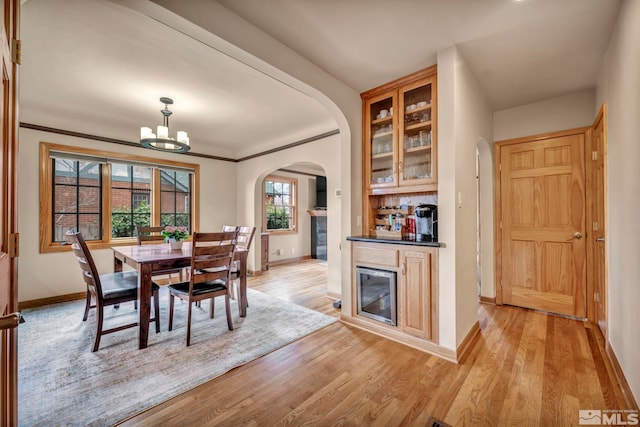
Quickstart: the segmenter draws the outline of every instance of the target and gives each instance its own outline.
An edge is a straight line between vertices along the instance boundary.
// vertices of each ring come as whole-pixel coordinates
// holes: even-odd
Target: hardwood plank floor
[[[583,322],[524,309],[504,306],[478,305],[481,333],[463,364],[457,365],[341,323],[332,325],[159,405],[123,423],[127,426],[197,426],[246,425],[253,426],[320,425],[407,425],[424,426],[428,417],[432,416],[454,426],[475,425],[498,426],[506,425],[553,426],[578,425],[578,409],[629,409],[606,356],[603,340],[598,330]],[[313,259],[298,264],[282,265],[249,280],[249,287],[334,316],[340,315],[326,295],[327,267]]]

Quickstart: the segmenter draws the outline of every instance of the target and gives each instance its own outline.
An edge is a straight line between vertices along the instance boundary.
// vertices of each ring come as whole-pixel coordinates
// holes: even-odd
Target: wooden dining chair
[[[246,249],[248,251],[250,248],[256,231],[256,227],[223,225],[223,231],[232,231],[232,229],[238,229],[238,234],[237,247]],[[231,288],[231,296],[238,299],[239,304],[241,305],[239,287],[239,261],[235,260],[232,269],[231,280],[234,285]]]
[[[89,310],[96,307],[97,330],[92,352],[96,352],[99,348],[100,340],[103,335],[138,326],[136,322],[103,330],[104,307],[138,300],[138,271],[119,272],[99,275],[91,254],[80,232],[71,230],[66,233],[67,240],[71,243],[72,249],[79,263],[83,278],[87,286],[87,295],[83,321],[87,321]],[[152,287],[152,295],[154,299],[154,317],[149,321],[155,321],[156,334],[160,332],[160,316],[158,295],[159,289],[155,283]],[[96,301],[93,306],[91,300]]]
[[[136,232],[137,244],[140,245],[147,243],[159,244],[164,242],[164,237],[161,233],[165,227],[159,226],[136,226]],[[172,274],[178,274],[181,282],[183,279],[183,271],[182,267],[177,269],[173,269],[157,271],[152,272],[154,276],[167,275],[170,283],[172,282]]]
[[[235,253],[238,230],[229,232],[205,233],[195,232],[192,237],[192,255],[190,280],[183,282],[169,285],[170,302],[169,309],[169,331],[172,331],[173,321],[174,301],[176,297],[188,303],[187,330],[187,338],[186,345],[190,346],[192,303],[207,299],[211,299],[209,310],[210,319],[214,317],[214,299],[218,296],[225,296],[225,303],[228,329],[233,331],[233,325],[230,306],[229,289],[231,270]]]

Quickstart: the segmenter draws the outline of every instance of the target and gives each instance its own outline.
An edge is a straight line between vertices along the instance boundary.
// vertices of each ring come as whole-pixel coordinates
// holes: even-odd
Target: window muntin
[[[268,231],[273,232],[293,232],[297,231],[296,196],[297,179],[284,177],[268,176],[264,182],[263,228]]]

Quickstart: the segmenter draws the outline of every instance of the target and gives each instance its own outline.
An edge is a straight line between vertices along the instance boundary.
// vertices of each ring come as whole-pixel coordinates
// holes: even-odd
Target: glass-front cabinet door
[[[397,111],[396,90],[371,99],[365,104],[366,112],[365,130],[366,134],[365,156],[369,159],[367,174],[370,188],[384,188],[398,185],[397,168],[398,164],[397,139]]]
[[[398,165],[399,185],[422,185],[436,182],[436,143],[435,139],[436,133],[436,120],[435,113],[437,104],[434,78],[427,78],[401,88],[399,92],[399,158]]]

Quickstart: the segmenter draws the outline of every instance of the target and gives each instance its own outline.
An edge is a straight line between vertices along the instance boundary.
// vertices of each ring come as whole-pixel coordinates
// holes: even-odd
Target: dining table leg
[[[240,254],[240,269],[239,273],[240,287],[239,285],[240,291],[240,317],[246,317],[247,298],[246,294],[247,282],[247,265],[248,251],[242,251]]]
[[[147,264],[141,264],[139,269],[138,282],[139,320],[139,349],[143,349],[147,347],[148,343],[150,316],[151,298],[152,294],[151,290],[152,286],[151,269],[151,265]]]
[[[121,272],[123,269],[123,261],[120,259],[114,256],[114,272]]]

